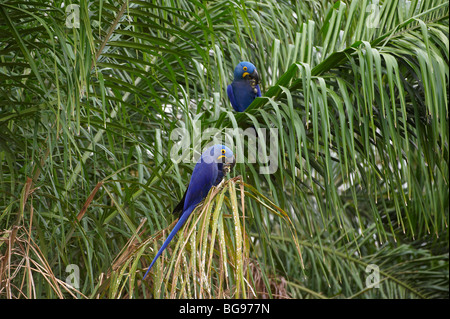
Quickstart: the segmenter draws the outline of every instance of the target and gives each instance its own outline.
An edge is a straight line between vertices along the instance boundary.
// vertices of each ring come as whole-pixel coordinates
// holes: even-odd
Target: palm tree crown
[[[449,1],[398,0],[394,1],[182,1],[86,1],[74,6],[62,0],[41,0],[28,3],[11,1],[0,4],[0,129],[0,231],[9,244],[0,246],[0,267],[0,295],[9,298],[99,297],[310,298],[448,298],[448,161]],[[154,267],[154,274],[142,282],[142,276],[177,217],[167,214],[180,202],[199,152],[213,140],[213,134],[235,144],[238,162],[230,179],[212,191]],[[239,61],[251,61],[258,69],[262,94],[242,113],[234,112],[225,92]],[[262,173],[263,157],[250,158],[250,138],[238,139],[230,133],[251,128],[266,130],[266,153],[276,146],[274,171]],[[79,270],[79,284],[65,285],[70,264]],[[276,133],[272,145],[269,132]]]

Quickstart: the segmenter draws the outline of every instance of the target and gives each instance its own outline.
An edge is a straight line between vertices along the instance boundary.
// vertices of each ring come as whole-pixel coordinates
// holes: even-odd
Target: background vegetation
[[[121,0],[71,1],[79,7],[79,27],[67,0],[25,2],[2,0],[0,6],[0,292],[1,298],[164,298],[175,297],[234,298],[449,298],[448,242],[449,176],[448,90],[449,72],[449,1],[393,0],[363,1],[127,1]],[[200,127],[221,129],[253,126],[278,129],[278,170],[272,175],[259,174],[259,163],[239,163],[222,189],[214,189],[173,242],[144,282],[142,276],[177,216],[168,214],[182,197],[195,163],[173,163],[171,132],[183,126],[193,135]],[[235,65],[243,59],[255,63],[261,76],[263,97],[256,100],[246,113],[235,114],[225,95]],[[378,289],[366,285],[370,264],[379,266],[381,282]],[[75,264],[79,272],[79,288],[65,283]]]

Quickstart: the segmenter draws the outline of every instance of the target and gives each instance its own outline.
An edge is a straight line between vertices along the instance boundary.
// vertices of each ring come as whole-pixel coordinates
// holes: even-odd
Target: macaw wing
[[[183,196],[179,203],[176,205],[172,212],[172,214],[177,214],[181,215],[182,211],[183,211],[184,205],[185,200],[188,188],[188,186],[187,186]]]
[[[211,188],[217,177],[218,173],[217,164],[215,163],[207,163],[203,161],[199,161],[196,165],[192,174],[184,202],[183,210],[185,210],[192,205],[196,205],[202,201],[206,196]]]
[[[190,194],[189,198],[195,200],[196,194],[197,192],[201,197],[204,191],[200,190],[198,186],[201,185],[208,185],[210,182],[209,178],[206,177],[211,173],[211,181],[214,175],[218,175],[222,172],[220,168],[217,173],[213,172],[209,172],[212,167],[209,164],[208,167],[203,164],[199,164],[199,168],[195,169],[194,170],[190,183],[186,187],[186,189],[182,198],[178,204],[175,207],[172,212],[172,214],[177,214],[181,215],[185,206],[186,197],[188,193],[189,187],[192,182],[192,188],[189,192]],[[215,182],[214,180],[213,185],[217,185],[216,181],[220,178],[220,181],[223,177],[223,174],[222,176],[217,176]],[[208,189],[207,193],[208,192],[210,187],[206,186]],[[217,165],[221,167],[221,163]],[[196,181],[200,179],[203,181]]]
[[[235,99],[233,89],[231,83],[227,88],[227,94],[233,108],[237,111],[238,111],[238,106]]]

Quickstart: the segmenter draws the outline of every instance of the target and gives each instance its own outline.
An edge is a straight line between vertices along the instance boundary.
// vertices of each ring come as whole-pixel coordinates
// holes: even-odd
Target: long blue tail
[[[179,230],[184,224],[193,210],[196,206],[197,205],[191,205],[187,210],[183,212],[174,228],[172,230],[160,249],[159,250],[153,260],[147,271],[142,279],[146,279],[145,278],[158,258],[166,248],[176,234]]]

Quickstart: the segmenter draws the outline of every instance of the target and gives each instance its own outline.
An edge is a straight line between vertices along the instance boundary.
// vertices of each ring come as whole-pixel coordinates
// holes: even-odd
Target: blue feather
[[[185,210],[175,226],[172,230],[167,238],[157,253],[148,269],[143,278],[144,280],[158,258],[166,248],[169,244],[178,231],[184,224],[188,218],[189,216],[196,206],[197,205],[192,205],[186,210]]]
[[[247,81],[232,81],[231,85],[234,95],[236,105],[237,106],[233,108],[238,112],[242,112],[245,111],[247,107],[251,104],[256,97],[256,95],[253,88],[249,82]]]
[[[235,99],[234,96],[232,85],[230,85],[232,84],[228,85],[227,90],[228,97],[232,105],[232,106],[235,110],[235,111],[239,112],[238,108],[238,104],[237,104]]]

